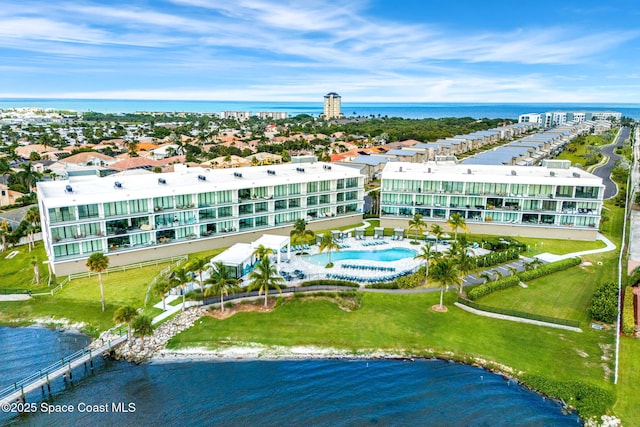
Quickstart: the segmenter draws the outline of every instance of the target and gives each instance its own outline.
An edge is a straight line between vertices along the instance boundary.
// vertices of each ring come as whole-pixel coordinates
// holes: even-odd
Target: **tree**
[[[414,243],[417,239],[417,236],[421,235],[426,228],[426,223],[422,219],[423,215],[419,213],[415,213],[412,219],[409,221],[408,226],[409,230],[414,230]]]
[[[465,218],[459,213],[453,213],[449,219],[446,223],[451,229],[452,232],[454,232],[454,239],[457,240],[457,235],[458,229],[461,229],[468,233],[468,227],[467,227]]]
[[[2,246],[1,250],[3,253],[6,248],[6,238],[11,228],[9,224],[6,220],[1,220],[0,223],[0,237],[2,240]]]
[[[331,256],[331,250],[339,251],[340,247],[337,242],[335,242],[330,231],[326,231],[323,235],[319,247],[319,252],[321,253],[327,250],[328,256],[328,265],[332,265]]]
[[[238,287],[238,279],[231,276],[230,270],[223,262],[216,262],[213,266],[210,278],[204,282],[209,285],[204,292],[205,296],[220,296],[220,302],[221,312],[224,312],[224,296],[237,291]]]
[[[184,311],[186,307],[186,285],[191,281],[188,272],[184,267],[180,267],[173,270],[171,277],[171,282],[176,285],[182,287],[182,310]]]
[[[259,246],[255,248],[253,254],[258,261],[262,262],[263,260],[268,258],[268,256],[275,253],[273,249],[265,247],[264,245],[259,245]]]
[[[284,285],[284,280],[278,273],[276,266],[272,264],[269,258],[265,257],[249,275],[249,278],[252,282],[252,289],[258,289],[259,295],[264,293],[264,305],[266,308],[268,301],[268,295],[269,289],[275,289],[281,292],[281,286]]]
[[[196,258],[189,262],[189,270],[194,272],[194,273],[198,274],[199,279],[199,283],[201,290],[203,287],[203,280],[202,273],[207,269],[207,265],[208,261],[203,258]]]
[[[98,274],[101,296],[102,312],[106,311],[105,310],[105,303],[104,290],[102,278],[102,272],[108,268],[109,262],[109,258],[101,252],[94,252],[87,260],[86,265],[90,272],[93,272]]]
[[[144,341],[145,336],[149,336],[153,334],[152,320],[150,316],[140,314],[133,320],[132,325],[136,335],[141,336],[143,341]]]
[[[422,260],[425,264],[426,268],[425,281],[424,283],[425,287],[428,283],[429,275],[429,268],[431,263],[439,258],[440,254],[438,252],[432,251],[432,247],[431,243],[427,242],[421,249],[420,253],[413,258]]]
[[[430,229],[430,233],[435,236],[436,239],[435,244],[435,250],[438,251],[438,243],[443,233],[443,231],[442,227],[438,224],[432,224],[431,228]]]
[[[31,251],[34,245],[34,233],[36,229],[38,223],[40,219],[39,211],[37,207],[32,207],[26,212],[24,220],[29,224],[27,230],[28,228],[28,243],[29,251]]]
[[[458,284],[458,293],[462,295],[463,291],[464,277],[471,271],[475,268],[475,259],[468,254],[466,247],[460,245],[459,249],[454,252],[452,252],[453,260],[456,264],[460,275],[460,281]],[[451,245],[453,248],[454,244]]]
[[[138,315],[138,311],[133,307],[129,305],[123,306],[118,308],[114,313],[113,321],[118,324],[122,323],[126,323],[128,328],[127,335],[128,339],[132,338],[131,337],[132,322]]]
[[[33,268],[34,276],[33,282],[37,285],[40,285],[40,280],[39,263],[38,259],[34,257],[31,261],[31,264]]]
[[[458,268],[453,259],[446,257],[442,257],[434,265],[432,269],[432,278],[440,284],[441,291],[439,308],[442,312],[446,310],[443,304],[443,299],[444,291],[450,286],[457,286],[461,281]]]
[[[167,293],[172,289],[173,285],[166,277],[162,277],[154,284],[153,290],[156,295],[161,297],[163,305],[163,310],[166,311],[166,303],[165,299]]]
[[[304,219],[300,218],[294,222],[293,229],[291,232],[291,240],[293,244],[298,244],[306,242],[306,240],[315,236],[314,232],[306,229],[306,222]]]

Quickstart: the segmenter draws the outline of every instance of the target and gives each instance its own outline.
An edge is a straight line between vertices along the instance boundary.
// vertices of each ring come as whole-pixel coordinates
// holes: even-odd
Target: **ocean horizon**
[[[320,115],[323,111],[322,100],[305,102],[297,101],[291,102],[279,101],[179,100],[86,99],[48,98],[0,98],[0,109],[31,107],[37,108],[74,111],[78,112],[121,113],[154,112],[218,113],[222,111],[250,111],[254,113],[262,111],[287,112],[290,117],[300,114]],[[346,117],[371,116],[413,118],[411,119],[457,117],[470,117],[478,119],[486,118],[493,119],[500,118],[516,120],[520,114],[554,111],[605,111],[609,110],[621,112],[623,116],[640,120],[640,103],[474,103],[436,102],[432,103],[398,102],[348,102],[343,99],[342,112]]]

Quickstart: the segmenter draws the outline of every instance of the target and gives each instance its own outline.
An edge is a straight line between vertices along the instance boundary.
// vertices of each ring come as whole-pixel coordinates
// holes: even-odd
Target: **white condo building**
[[[90,254],[99,251],[108,255],[112,266],[179,255],[254,241],[265,233],[288,235],[295,220],[301,218],[309,221],[309,229],[324,229],[354,223],[362,219],[364,191],[364,176],[352,168],[316,162],[227,169],[179,168],[176,172],[168,173],[111,177],[78,177],[63,181],[41,182],[37,183],[44,245],[55,274],[63,275],[86,270],[86,260]]]
[[[533,123],[545,128],[564,125],[569,122],[581,122],[593,120],[620,120],[622,116],[621,112],[607,111],[575,111],[571,112],[563,111],[552,111],[554,112],[536,113],[529,113],[520,115],[518,122],[521,123]]]
[[[569,161],[548,161],[542,167],[478,165],[391,162],[386,165],[382,173],[380,212],[381,226],[407,228],[407,222],[416,213],[422,214],[424,221],[443,225],[452,214],[458,213],[464,217],[471,233],[484,234],[586,240],[596,239],[602,209],[604,189],[601,178],[579,169],[570,167]]]

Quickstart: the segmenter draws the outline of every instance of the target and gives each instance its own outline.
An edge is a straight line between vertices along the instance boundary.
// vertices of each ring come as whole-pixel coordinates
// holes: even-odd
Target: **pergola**
[[[405,230],[401,228],[395,228],[394,230],[394,234],[393,236],[395,240],[401,240],[403,237],[404,239],[404,232]]]
[[[363,228],[358,228],[354,230],[354,232],[355,238],[358,240],[364,240],[365,236],[365,229]]]
[[[375,227],[374,230],[374,239],[380,239],[384,238],[384,228],[382,227]]]
[[[331,230],[331,234],[333,239],[336,240],[338,240],[342,238],[342,231],[338,230]]]
[[[285,246],[287,249],[287,259],[290,260],[290,240],[289,236],[283,236],[277,235],[265,234],[257,240],[251,243],[251,246],[254,251],[257,248],[261,245],[266,248],[273,250],[277,257],[277,262],[280,263],[282,250]]]

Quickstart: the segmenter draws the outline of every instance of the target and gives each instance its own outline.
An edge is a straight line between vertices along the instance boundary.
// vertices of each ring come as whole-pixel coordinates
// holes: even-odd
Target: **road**
[[[625,140],[629,138],[631,128],[623,127],[618,135],[617,139],[611,144],[603,147],[602,154],[608,158],[607,163],[597,168],[593,172],[593,174],[603,179],[603,183],[605,186],[604,199],[608,199],[614,197],[617,193],[617,185],[610,179],[611,171],[615,166],[615,162],[622,157],[614,153],[614,148],[621,146]]]

